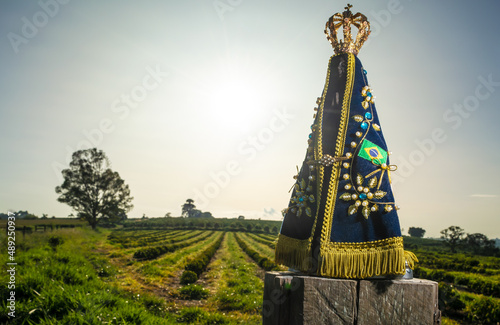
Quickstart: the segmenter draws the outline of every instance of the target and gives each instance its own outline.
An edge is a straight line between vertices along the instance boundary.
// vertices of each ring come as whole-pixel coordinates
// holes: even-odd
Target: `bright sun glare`
[[[213,120],[211,122],[218,127],[220,131],[227,131],[241,133],[247,132],[251,130],[262,116],[264,105],[262,89],[258,82],[258,79],[249,74],[234,73],[234,72],[221,76],[208,86],[208,109]]]

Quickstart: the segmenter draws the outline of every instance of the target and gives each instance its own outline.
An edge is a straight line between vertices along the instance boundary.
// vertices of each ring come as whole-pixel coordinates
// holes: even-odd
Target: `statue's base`
[[[263,310],[263,325],[296,325],[309,324],[313,325],[334,324],[440,324],[440,312],[438,308],[438,283],[433,281],[418,279],[371,279],[357,280],[324,278],[289,272],[267,272],[265,278]]]

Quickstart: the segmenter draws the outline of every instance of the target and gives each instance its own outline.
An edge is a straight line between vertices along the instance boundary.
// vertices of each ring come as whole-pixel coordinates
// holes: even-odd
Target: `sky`
[[[328,61],[333,51],[322,30],[332,14],[344,11],[345,2],[326,0],[304,1],[277,0],[83,1],[70,0],[0,1],[0,6],[0,180],[0,212],[27,210],[33,214],[65,217],[72,213],[70,207],[58,202],[55,187],[62,184],[61,170],[68,167],[73,151],[95,147],[107,153],[113,167],[130,187],[134,206],[128,217],[181,215],[181,205],[190,197],[198,208],[217,217],[238,217],[282,220],[280,211],[288,205],[294,175],[304,158],[316,100],[324,86]],[[453,225],[462,227],[467,233],[482,233],[491,238],[500,237],[500,177],[497,171],[500,159],[500,110],[500,47],[497,22],[500,2],[492,0],[466,1],[352,0],[352,11],[365,13],[371,24],[372,33],[358,55],[368,73],[384,135],[398,172],[392,173],[394,193],[404,234],[411,227],[424,227],[427,237],[439,237],[439,231]]]

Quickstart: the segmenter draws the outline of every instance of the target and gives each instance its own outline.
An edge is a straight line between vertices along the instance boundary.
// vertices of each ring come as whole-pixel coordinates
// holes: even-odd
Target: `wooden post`
[[[417,279],[408,280],[398,279],[383,279],[361,280],[324,278],[288,272],[267,272],[265,278],[263,310],[263,325],[285,325],[360,324],[440,324],[440,313],[438,309],[438,284],[432,281]]]

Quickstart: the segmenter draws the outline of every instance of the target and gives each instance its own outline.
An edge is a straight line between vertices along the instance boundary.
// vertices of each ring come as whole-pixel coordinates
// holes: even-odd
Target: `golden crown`
[[[353,6],[349,4],[344,8],[347,10],[342,13],[335,13],[327,22],[324,31],[336,54],[345,53],[352,53],[357,55],[363,44],[367,39],[370,33],[370,24],[365,16],[359,12],[353,15],[350,9]],[[358,31],[355,42],[353,42],[351,32],[351,24],[358,28]],[[337,32],[341,24],[343,27],[343,32],[344,40],[338,40],[337,36]]]

